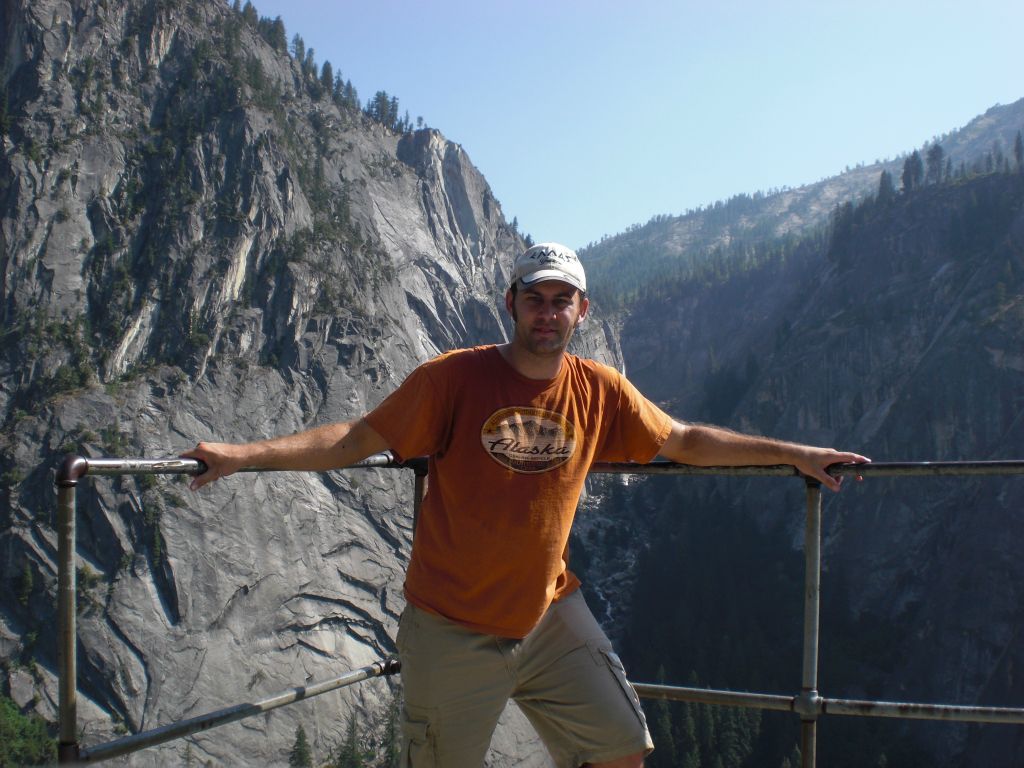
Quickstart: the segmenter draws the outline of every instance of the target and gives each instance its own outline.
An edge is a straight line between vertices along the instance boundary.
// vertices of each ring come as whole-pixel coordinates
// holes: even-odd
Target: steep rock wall
[[[250,440],[357,416],[376,404],[419,362],[444,349],[505,339],[503,295],[512,258],[523,246],[485,180],[460,148],[432,129],[399,136],[330,96],[311,75],[237,12],[206,2],[25,0],[4,5],[4,111],[0,235],[0,312],[4,336],[0,362],[0,457],[6,470],[0,490],[0,577],[9,588],[0,602],[0,644],[5,684],[19,705],[55,720],[55,557],[53,473],[60,454],[167,457],[206,439]],[[84,481],[79,494],[80,711],[86,742],[154,726],[334,675],[391,653],[411,532],[412,475],[378,469],[334,473],[238,475],[196,495],[174,480],[123,479]],[[349,710],[368,728],[392,696],[386,683],[374,682],[194,738],[188,748],[195,759],[227,763],[280,764],[302,723],[321,758],[342,739]],[[540,765],[545,759],[521,718],[511,711],[494,742],[494,765]],[[616,364],[617,348],[597,323],[582,333],[579,348]],[[132,764],[162,764],[182,757],[184,743],[139,753]]]

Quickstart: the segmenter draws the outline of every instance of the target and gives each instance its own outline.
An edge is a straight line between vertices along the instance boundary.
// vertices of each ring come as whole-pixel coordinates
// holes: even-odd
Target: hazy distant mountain
[[[793,189],[764,193],[742,194],[678,216],[660,215],[582,250],[596,295],[611,304],[666,276],[686,271],[715,249],[752,245],[788,236],[799,236],[825,224],[836,206],[877,192],[882,171],[889,171],[899,189],[905,156],[890,161],[858,166],[836,176]],[[960,129],[937,137],[919,150],[922,155],[936,142],[941,146],[951,173],[983,173],[1015,164],[1013,148],[1016,135],[1024,126],[1024,98],[1008,106],[995,106]]]

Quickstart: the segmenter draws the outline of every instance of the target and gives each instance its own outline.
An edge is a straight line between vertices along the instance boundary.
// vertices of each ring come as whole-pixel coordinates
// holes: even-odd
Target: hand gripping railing
[[[240,704],[90,748],[81,748],[77,740],[76,677],[75,486],[84,475],[159,474],[202,474],[206,466],[193,459],[90,459],[68,455],[57,474],[58,502],[59,762],[97,762],[202,731],[377,676],[399,672],[398,660],[388,659],[328,681],[287,691],[260,701]],[[822,715],[848,715],[973,722],[1024,724],[1024,708],[1002,708],[837,699],[820,696],[817,687],[818,645],[820,618],[821,535],[821,486],[816,480],[805,478],[806,493],[804,635],[801,691],[793,696],[634,683],[639,696],[689,702],[793,712],[801,718],[801,751],[803,768],[812,768],[816,765],[817,719]],[[868,477],[1024,475],[1024,461],[986,461],[982,462],[922,462],[833,465],[828,472],[834,476],[861,476]],[[792,466],[742,467],[695,467],[665,462],[646,464],[594,464],[593,473],[800,477]],[[353,467],[411,468],[415,471],[414,527],[423,493],[426,459],[398,462],[389,454],[378,454]],[[264,471],[257,467],[241,471]]]

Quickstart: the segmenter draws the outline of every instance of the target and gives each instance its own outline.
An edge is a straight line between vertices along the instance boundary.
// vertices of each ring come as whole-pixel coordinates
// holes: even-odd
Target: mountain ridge
[[[750,245],[808,233],[814,228],[826,225],[838,204],[857,201],[877,192],[882,172],[888,172],[898,183],[906,160],[915,149],[898,158],[860,166],[810,184],[770,193],[740,194],[677,216],[659,215],[644,224],[638,224],[621,233],[588,245],[579,251],[593,274],[599,297],[612,304],[620,303],[623,292],[634,293],[676,271],[690,269],[712,251],[741,243]],[[935,137],[919,149],[922,156],[930,146],[940,145],[956,173],[963,163],[965,172],[986,172],[986,156],[1001,152],[1007,162],[1015,137],[1024,125],[1024,97],[1008,106],[996,105],[958,129]]]

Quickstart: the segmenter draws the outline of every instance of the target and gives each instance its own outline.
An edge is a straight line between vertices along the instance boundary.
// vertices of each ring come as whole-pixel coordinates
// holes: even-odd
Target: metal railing
[[[317,684],[297,688],[257,701],[240,704],[91,747],[81,747],[77,734],[77,665],[75,534],[76,485],[86,475],[200,474],[206,467],[194,459],[91,459],[68,455],[57,473],[58,505],[58,631],[59,721],[58,759],[60,763],[89,763],[109,759],[255,715],[371,678],[400,672],[397,659],[388,659]],[[820,482],[806,477],[805,577],[802,680],[799,694],[785,695],[634,683],[637,693],[642,697],[715,705],[792,712],[801,720],[801,752],[803,768],[816,766],[818,719],[825,714],[985,723],[1024,724],[1024,708],[1004,708],[842,699],[820,696],[818,689],[818,660],[819,654],[822,496]],[[887,477],[1024,475],[1024,461],[987,461],[979,462],[917,462],[830,466],[830,475]],[[594,464],[592,473],[716,476],[802,477],[792,466],[726,467],[696,467],[666,462],[646,464]],[[414,530],[424,489],[426,459],[397,462],[389,454],[378,454],[352,467],[410,468],[415,472]],[[251,467],[244,472],[266,471]]]

